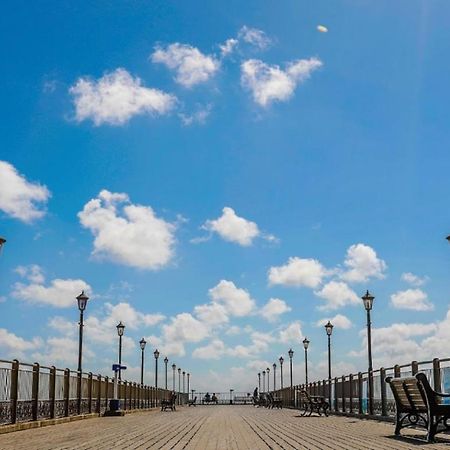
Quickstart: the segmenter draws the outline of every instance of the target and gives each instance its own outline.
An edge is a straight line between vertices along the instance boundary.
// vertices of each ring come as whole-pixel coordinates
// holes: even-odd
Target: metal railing
[[[371,372],[360,372],[356,374],[345,375],[328,380],[324,379],[306,384],[302,384],[274,391],[275,396],[281,398],[285,407],[301,408],[300,399],[300,390],[307,390],[311,395],[324,397],[330,403],[330,411],[334,413],[358,416],[370,416],[370,406],[372,402],[373,417],[380,418],[387,418],[395,416],[395,400],[385,380],[387,376],[398,377],[412,376],[419,372],[425,373],[434,389],[440,392],[450,391],[450,358],[441,359],[437,358],[433,360],[420,362],[414,361],[408,364],[378,369]],[[370,398],[369,377],[370,376],[373,388]]]
[[[233,405],[249,405],[253,404],[253,398],[251,394],[247,392],[231,392],[194,392],[194,396],[190,395],[190,399],[194,399],[196,396],[196,404],[200,405],[204,404]],[[215,395],[217,402],[213,402],[213,396]],[[207,394],[209,394],[209,403],[206,399]]]
[[[107,376],[93,374],[52,367],[41,366],[37,363],[29,364],[16,361],[0,360],[0,425],[89,414],[103,414],[107,409],[109,400],[113,398],[113,379]],[[119,397],[122,409],[127,410],[145,409],[159,406],[162,399],[170,399],[171,391],[128,381],[119,381]],[[180,393],[178,404],[187,404],[188,395]]]

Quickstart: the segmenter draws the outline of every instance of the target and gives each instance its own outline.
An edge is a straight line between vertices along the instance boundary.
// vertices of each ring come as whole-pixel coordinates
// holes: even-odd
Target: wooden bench
[[[165,411],[168,409],[172,410],[170,411],[174,411],[176,410],[175,405],[177,396],[174,392],[169,399],[165,399],[161,400],[161,411]]]
[[[188,404],[189,408],[191,406],[196,406],[197,395],[196,397],[195,395],[194,399],[188,400]]]
[[[279,398],[275,398],[272,393],[269,393],[268,396],[268,403],[269,401],[268,407],[269,409],[273,409],[275,407],[278,409],[282,409],[282,400]]]
[[[387,377],[386,382],[390,385],[396,404],[396,413],[395,434],[400,435],[401,428],[410,427],[424,427],[427,431],[427,442],[433,442],[436,434],[443,431],[450,429],[450,424],[446,423],[450,418],[450,405],[441,403],[442,398],[450,397],[450,394],[439,393],[432,389],[428,380],[424,373],[419,373],[415,377],[399,378]]]
[[[309,412],[309,416],[311,416],[313,412],[317,412],[318,415],[321,416],[322,412],[328,417],[329,404],[324,397],[320,396],[312,396],[305,390],[300,390],[300,397],[301,403],[303,410],[302,416],[304,416]]]

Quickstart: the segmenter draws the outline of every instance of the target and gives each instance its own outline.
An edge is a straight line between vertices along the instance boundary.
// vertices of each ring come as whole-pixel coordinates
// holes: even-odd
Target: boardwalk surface
[[[97,418],[0,435],[0,449],[5,450],[17,449],[36,450],[62,449],[67,450],[156,449],[228,450],[241,449],[261,450],[268,449],[338,449],[342,450],[357,449],[365,450],[416,449],[421,447],[429,450],[450,448],[450,436],[443,436],[440,443],[430,445],[423,442],[424,433],[412,430],[403,432],[408,438],[397,439],[393,437],[393,425],[374,421],[332,416],[328,417],[300,417],[297,410],[269,410],[247,406],[199,406],[190,408],[182,408],[178,411],[162,413],[155,411],[132,414],[116,418]]]

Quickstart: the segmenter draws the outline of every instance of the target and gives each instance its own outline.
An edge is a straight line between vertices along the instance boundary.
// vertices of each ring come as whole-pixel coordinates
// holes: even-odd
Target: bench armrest
[[[450,393],[440,393],[435,391],[435,393],[437,396],[444,397],[450,397]]]

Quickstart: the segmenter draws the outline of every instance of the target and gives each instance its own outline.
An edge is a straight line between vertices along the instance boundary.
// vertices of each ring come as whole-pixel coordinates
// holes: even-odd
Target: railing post
[[[434,358],[433,361],[433,372],[434,390],[438,392],[442,392],[441,383],[440,362],[439,358]]]
[[[394,367],[394,377],[397,378],[401,377],[401,370],[399,365],[397,363]]]
[[[363,387],[362,373],[360,372],[358,372],[358,406],[359,414],[363,414],[362,393]]]
[[[106,376],[104,381],[105,387],[105,405],[106,411],[109,407],[109,404],[108,406],[109,400],[109,378],[110,377]]]
[[[70,391],[70,369],[66,368],[64,372],[64,416],[67,417],[69,416],[69,405]]]
[[[349,402],[350,402],[349,406],[349,410],[350,414],[353,414],[353,376],[351,373],[349,376]]]
[[[38,404],[39,398],[38,400],[39,392],[39,377],[40,367],[39,363],[35,362],[33,365],[32,386],[32,421],[36,421],[38,417]]]
[[[81,414],[81,410],[82,392],[82,372],[77,372],[78,375],[77,380],[77,412],[79,416]]]
[[[10,398],[11,406],[11,423],[15,424],[17,421],[17,413],[18,391],[18,384],[19,366],[19,362],[16,358],[12,363],[11,374]]]
[[[97,402],[96,413],[100,414],[101,410],[101,391],[102,381],[100,373],[98,376],[97,374]]]
[[[381,387],[380,385],[381,391],[381,415],[383,416],[387,416],[387,410],[386,399],[387,395],[386,390],[386,384],[385,380],[386,376],[386,372],[383,366],[380,370],[380,381]]]
[[[92,413],[92,403],[93,385],[93,376],[92,372],[89,372],[88,377],[88,409],[89,413]]]
[[[334,401],[334,406],[335,412],[338,412],[338,398],[337,391],[338,379],[336,376],[334,379],[335,390]]]
[[[52,366],[50,370],[49,389],[50,411],[50,418],[53,419],[56,417],[56,367]]]
[[[413,376],[415,376],[418,372],[418,362],[416,361],[412,361],[411,364],[411,371]]]
[[[342,386],[341,394],[342,400],[342,412],[345,413],[346,411],[345,393],[345,376],[342,376],[342,382],[341,380]]]

